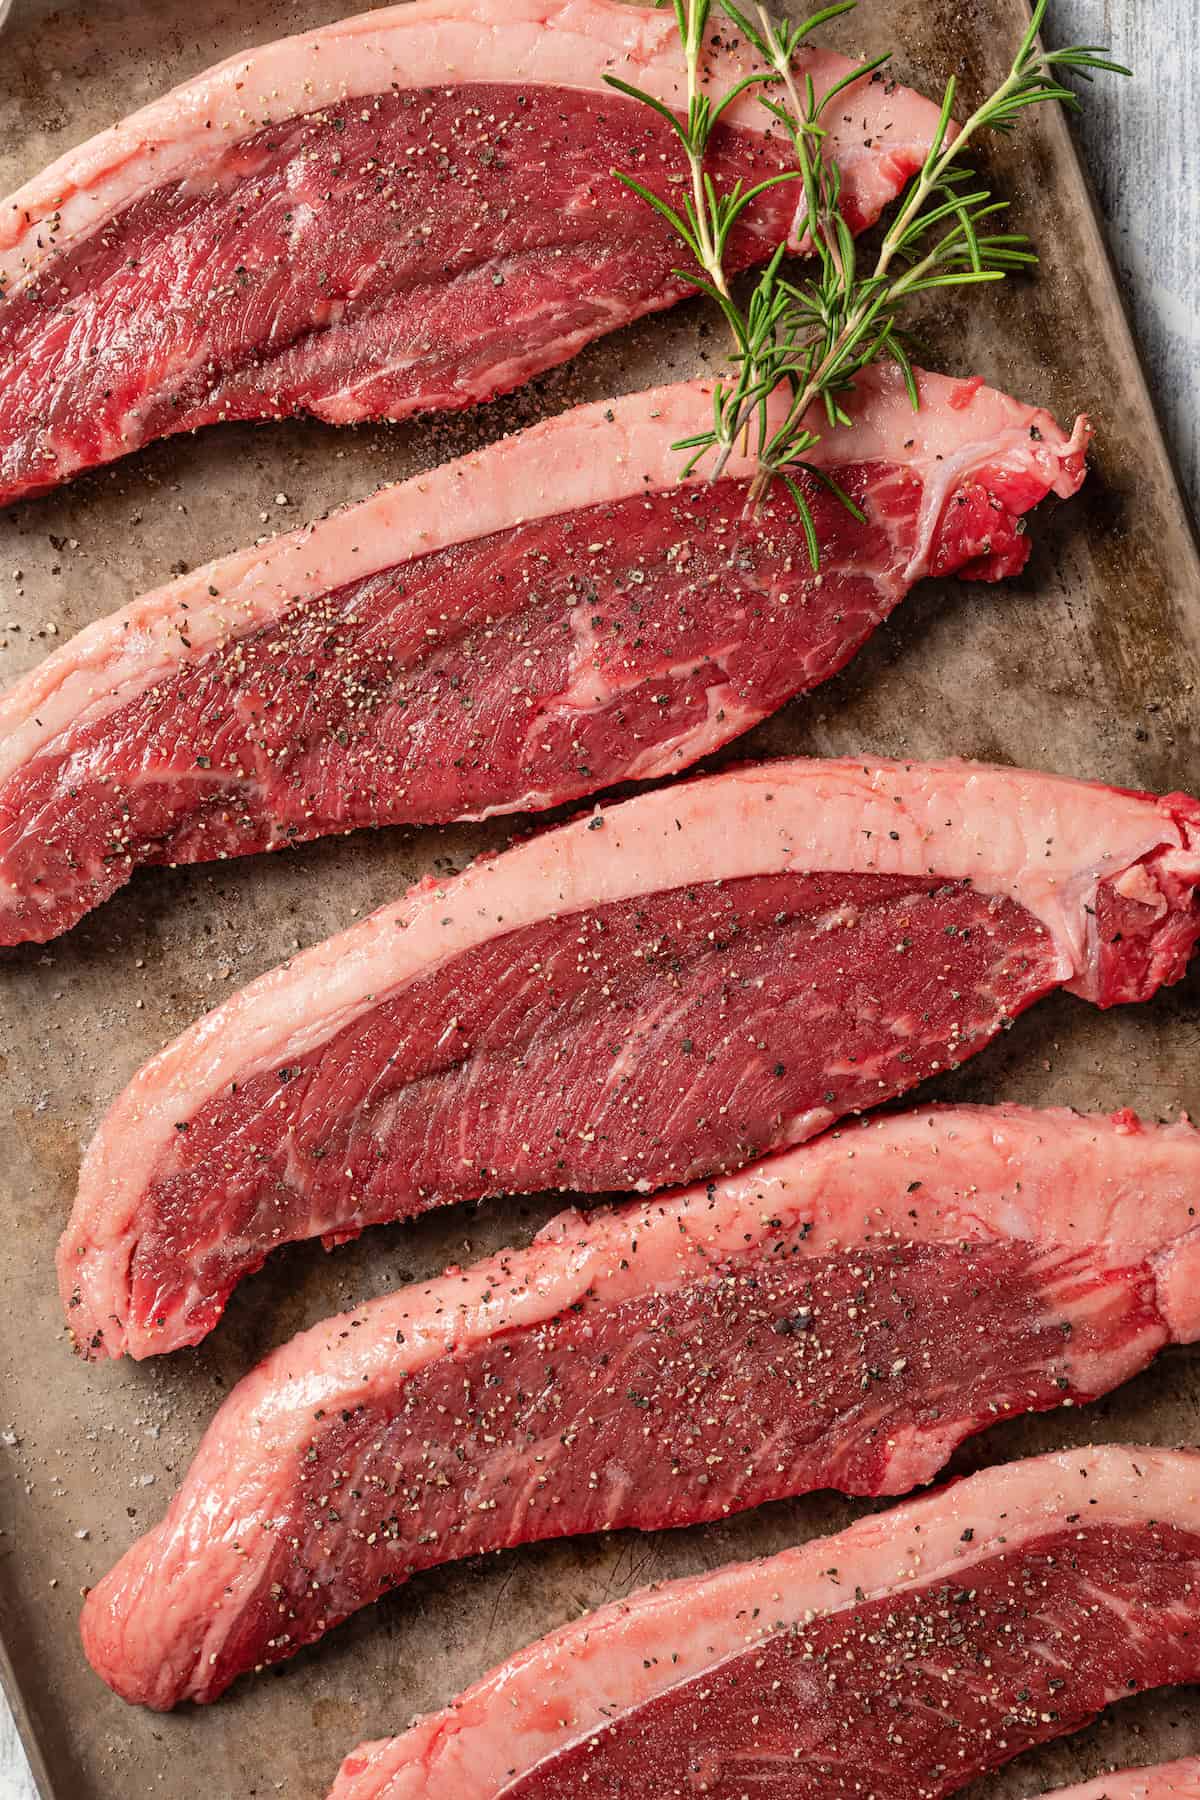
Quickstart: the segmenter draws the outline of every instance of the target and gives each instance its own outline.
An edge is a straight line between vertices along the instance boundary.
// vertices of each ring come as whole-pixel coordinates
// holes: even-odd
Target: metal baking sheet
[[[57,1302],[51,1253],[71,1202],[79,1153],[105,1105],[146,1056],[237,985],[386,900],[428,869],[458,866],[510,829],[496,826],[363,835],[243,863],[145,874],[60,942],[0,955],[0,1655],[46,1800],[193,1800],[196,1793],[320,1800],[344,1752],[363,1736],[392,1733],[540,1633],[644,1582],[779,1548],[846,1523],[864,1508],[823,1494],[688,1532],[591,1538],[532,1548],[427,1574],[273,1674],[244,1681],[217,1706],[159,1717],[125,1707],[89,1672],[75,1636],[80,1594],[163,1510],[219,1398],[270,1347],[331,1311],[531,1233],[557,1203],[518,1199],[379,1230],[329,1256],[312,1245],[285,1250],[237,1293],[224,1323],[204,1347],[151,1365],[86,1368],[71,1356]],[[1062,118],[1047,115],[986,159],[1043,253],[1036,279],[940,307],[926,316],[927,357],[950,372],[973,372],[1070,417],[1086,408],[1098,427],[1092,476],[1078,500],[1038,515],[1028,574],[1001,587],[925,584],[842,676],[739,743],[730,754],[874,752],[925,757],[959,753],[1164,790],[1199,785],[1200,565],[1075,154]],[[702,369],[720,341],[700,304],[611,338],[521,396],[447,424],[337,432],[313,424],[223,429],[153,449],[58,495],[0,514],[0,681],[7,682],[80,627],[177,570],[371,490],[552,409]],[[0,44],[0,192],[6,192],[74,141],[236,48],[336,17],[338,0],[20,0]],[[1048,1002],[931,1096],[1200,1112],[1200,980],[1197,975],[1150,1005],[1103,1014],[1064,995]],[[1024,0],[866,0],[840,42],[868,53],[894,43],[902,75],[929,89],[955,71],[969,99],[997,77],[1027,18]],[[969,1445],[957,1468],[1091,1439],[1200,1440],[1200,1355],[1176,1351],[1099,1406],[999,1428]],[[977,1789],[977,1800],[1020,1797],[1110,1764],[1200,1751],[1200,1696],[1175,1691],[1122,1704],[1091,1731],[1029,1758]]]

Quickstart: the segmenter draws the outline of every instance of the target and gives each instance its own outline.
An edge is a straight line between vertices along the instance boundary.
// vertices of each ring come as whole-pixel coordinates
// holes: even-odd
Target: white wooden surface
[[[1168,434],[1194,509],[1200,517],[1200,149],[1194,127],[1200,112],[1200,0],[1053,0],[1051,34],[1055,41],[1108,42],[1137,73],[1135,83],[1104,82],[1096,88],[1080,127],[1092,176],[1109,228],[1110,240]],[[36,1800],[36,1794],[8,1710],[0,1695],[0,1800]]]
[[[36,1800],[36,1792],[7,1706],[0,1695],[0,1800]]]
[[[0,1797],[4,1800],[35,1800],[36,1792],[7,1706],[0,1696]]]

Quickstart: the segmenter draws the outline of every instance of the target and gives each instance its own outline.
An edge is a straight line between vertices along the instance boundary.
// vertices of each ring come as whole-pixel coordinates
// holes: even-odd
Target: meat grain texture
[[[992,580],[1020,571],[1030,552],[1023,516],[1051,492],[1070,496],[1083,480],[1086,420],[1068,437],[1047,413],[972,383],[920,374],[921,411],[914,413],[898,368],[872,368],[844,404],[853,423],[830,431],[822,411],[813,459],[862,509],[858,521],[811,476],[803,478],[822,550],[814,573],[797,511],[782,490],[755,518],[745,516],[752,463],[736,456],[720,483],[681,480],[683,457],[672,445],[711,422],[712,383],[685,383],[577,409],[282,538],[200,569],[85,630],[0,699],[0,943],[50,939],[120,887],[140,864],[199,861],[276,848],[365,825],[429,823],[550,807],[627,778],[672,775],[836,672],[925,574]]]
[[[668,226],[612,175],[615,166],[677,203],[687,174],[679,139],[659,115],[606,84],[612,73],[686,113],[686,77],[672,15],[605,0],[417,0],[366,14],[232,58],[63,157],[0,205],[0,503],[43,490],[156,439],[216,422],[308,413],[337,425],[468,405],[517,386],[602,334],[682,297],[678,243]],[[852,86],[831,114],[828,144],[843,170],[844,213],[854,230],[874,220],[924,158],[939,109],[893,83],[868,79]],[[720,185],[760,182],[787,166],[786,140],[751,93],[727,115],[713,142],[712,172]],[[785,182],[764,193],[734,231],[729,266],[746,267],[796,238],[799,188]],[[704,78],[722,93],[750,68],[739,50],[711,45]],[[821,92],[852,71],[845,58],[813,50],[800,59]]]
[[[859,1495],[899,1494],[932,1477],[964,1437],[1016,1413],[1085,1403],[1144,1368],[1162,1346],[1200,1337],[1200,1134],[1191,1128],[1005,1107],[938,1108],[866,1121],[708,1186],[583,1217],[571,1211],[552,1221],[533,1243],[323,1322],[269,1356],[223,1403],[165,1520],[139,1540],[87,1597],[81,1634],[92,1665],[125,1699],[159,1708],[216,1698],[237,1675],[284,1658],[422,1568],[567,1532],[688,1525],[824,1486]]]
[[[482,861],[451,881],[426,880],[398,902],[251,984],[154,1058],[116,1100],[85,1158],[77,1201],[58,1253],[61,1292],[77,1345],[86,1356],[148,1355],[199,1340],[214,1325],[234,1284],[286,1241],[319,1235],[334,1243],[372,1225],[489,1193],[660,1188],[733,1169],[903,1092],[978,1052],[1017,1014],[1060,985],[1102,1006],[1144,999],[1183,973],[1200,929],[1200,805],[1183,795],[1156,798],[1046,775],[974,765],[797,761],[774,762],[645,794]]]
[[[1116,1698],[1200,1676],[1200,1453],[1112,1446],[1065,1452],[995,1468],[762,1562],[737,1565],[641,1592],[569,1624],[508,1660],[442,1712],[423,1718],[401,1737],[361,1746],[346,1758],[329,1800],[613,1800],[740,1800],[748,1789],[763,1800],[941,1800],[1032,1747],[1081,1728]]]

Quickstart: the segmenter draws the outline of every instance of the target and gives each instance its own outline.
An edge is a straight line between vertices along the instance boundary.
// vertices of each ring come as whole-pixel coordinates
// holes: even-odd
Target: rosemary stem
[[[759,0],[756,9],[762,29],[763,41],[769,47],[771,64],[786,90],[793,117],[799,129],[805,116],[796,86],[792,59],[783,54],[769,12]],[[844,267],[835,235],[826,231],[819,220],[814,217],[810,222],[810,233],[815,240],[819,232],[822,243],[829,254],[840,278],[844,277]]]
[[[687,33],[685,43],[685,55],[689,130],[687,147],[693,202],[702,267],[711,283],[729,304],[733,304],[721,256],[715,242],[704,183],[705,148],[697,148],[695,125],[700,88],[699,67],[702,45],[703,21],[708,9],[698,0],[686,0]]]
[[[1003,82],[973,112],[949,145],[944,145],[935,161],[926,165],[904,201],[882,243],[875,271],[877,277],[885,276],[903,241],[905,233],[931,193],[935,192],[953,163],[957,162],[974,137],[995,117],[998,109],[1020,85],[1032,76],[1043,78],[1050,72],[1043,55],[1031,68],[1025,61],[1038,23],[1044,10],[1043,5],[1038,11],[1029,33]]]
[[[847,314],[832,344],[789,407],[789,417],[799,423],[835,378],[847,350],[857,339],[877,303],[881,284],[886,286],[884,309],[893,306],[903,293],[936,265],[937,248],[897,279],[888,283],[888,274],[912,223],[931,194],[937,191],[951,166],[960,159],[965,148],[995,114],[998,102],[1002,103],[1031,75],[1041,78],[1049,73],[1049,66],[1041,56],[1032,67],[1027,59],[1043,7],[1038,7],[1032,27],[1004,81],[969,117],[951,143],[924,167],[883,240],[872,276],[866,282],[860,303]],[[803,119],[790,63],[779,57],[765,6],[756,5],[766,41],[773,49],[772,64],[785,82],[796,121]],[[749,491],[752,504],[758,505],[781,466],[771,460],[760,460]],[[715,479],[726,464],[745,418],[743,408],[734,413],[734,427],[711,476]],[[836,242],[823,232],[822,239],[836,263],[838,258]],[[816,441],[815,435],[806,431],[800,455]],[[786,461],[798,460],[795,442],[790,444]],[[819,222],[814,219],[811,227],[815,234]]]
[[[659,113],[684,146],[690,178],[677,205],[629,174],[614,171],[686,244],[700,287],[718,303],[733,337],[732,373],[714,382],[712,426],[679,441],[688,477],[711,455],[710,480],[719,480],[739,454],[751,464],[747,504],[752,513],[778,480],[795,504],[814,570],[820,555],[817,520],[799,476],[803,470],[857,518],[865,516],[828,469],[815,466],[810,453],[828,432],[854,424],[845,399],[859,374],[882,358],[896,364],[915,410],[920,404],[919,384],[899,322],[906,302],[925,291],[997,281],[1037,260],[1023,234],[996,230],[995,218],[1005,207],[962,163],[964,152],[985,130],[1009,130],[1026,108],[1051,100],[1079,106],[1059,71],[1129,73],[1102,48],[1083,44],[1045,51],[1037,39],[1049,0],[1034,0],[1030,22],[1005,78],[951,137],[956,82],[950,78],[925,159],[881,241],[873,269],[863,273],[843,207],[842,172],[830,151],[837,134],[823,117],[841,94],[884,66],[885,55],[849,68],[819,95],[812,71],[794,63],[794,55],[818,27],[852,10],[856,0],[824,0],[804,23],[773,22],[766,1],[702,0],[673,0],[685,71],[687,121],[658,97],[609,74],[610,84]],[[734,300],[724,267],[732,230],[764,192],[784,181],[801,181],[805,197],[804,242],[814,250],[815,273],[794,279],[783,266],[785,246],[779,243],[744,307]],[[791,141],[796,167],[747,185],[740,179],[720,190],[706,159],[712,135],[728,109],[752,88]],[[706,24],[718,4],[761,60],[715,100],[703,64]]]

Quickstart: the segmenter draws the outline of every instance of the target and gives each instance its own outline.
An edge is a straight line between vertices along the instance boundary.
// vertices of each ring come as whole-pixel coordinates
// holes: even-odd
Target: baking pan
[[[273,1673],[243,1681],[217,1706],[160,1717],[125,1707],[87,1669],[75,1635],[80,1593],[162,1512],[220,1396],[270,1347],[329,1312],[532,1233],[559,1203],[550,1199],[486,1204],[371,1233],[334,1253],[292,1246],[240,1290],[205,1347],[145,1366],[85,1367],[70,1355],[51,1260],[85,1142],[105,1105],[145,1057],[234,987],[398,893],[408,882],[505,842],[512,823],[364,835],[243,862],[145,874],[61,941],[0,955],[0,1661],[46,1800],[193,1800],[197,1793],[321,1800],[343,1753],[361,1737],[394,1732],[536,1635],[641,1583],[780,1548],[848,1523],[864,1506],[819,1494],[695,1530],[644,1536],[626,1532],[527,1549],[427,1574]],[[1043,253],[1037,278],[938,306],[922,319],[925,358],[952,372],[974,373],[1069,418],[1086,409],[1097,427],[1092,476],[1079,499],[1036,516],[1034,557],[1024,577],[998,587],[925,584],[874,638],[847,673],[732,747],[732,757],[800,752],[983,757],[1155,789],[1200,786],[1196,685],[1200,677],[1200,564],[1067,127],[1051,113],[986,152],[987,165]],[[693,303],[606,341],[523,395],[449,423],[336,432],[311,423],[225,428],[163,446],[0,517],[0,681],[10,681],[73,632],[179,569],[367,492],[554,409],[709,367],[720,339],[703,305]],[[0,45],[0,192],[7,192],[74,141],[236,48],[336,17],[340,0],[19,0]],[[1136,1107],[1157,1118],[1200,1109],[1200,980],[1195,976],[1149,1005],[1103,1014],[1062,994],[1021,1019],[1006,1037],[927,1097]],[[838,42],[868,54],[894,43],[900,74],[929,90],[954,71],[971,102],[1000,75],[1027,19],[1024,0],[866,0]],[[958,1455],[956,1468],[1092,1439],[1200,1440],[1200,1355],[1178,1350],[1101,1404],[992,1430]],[[1126,1760],[1200,1752],[1200,1696],[1179,1691],[1128,1702],[1084,1735],[1028,1757],[977,1792],[1018,1797]]]

